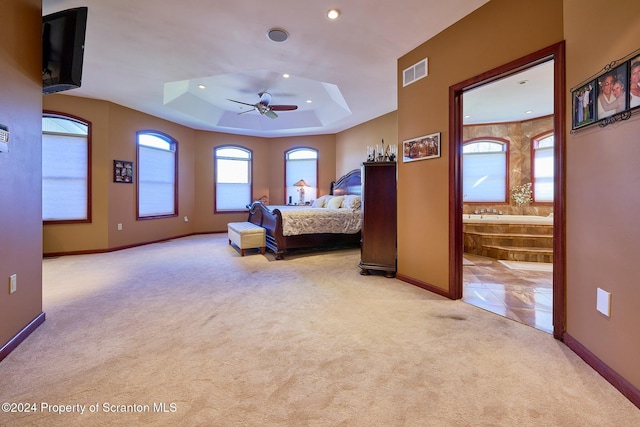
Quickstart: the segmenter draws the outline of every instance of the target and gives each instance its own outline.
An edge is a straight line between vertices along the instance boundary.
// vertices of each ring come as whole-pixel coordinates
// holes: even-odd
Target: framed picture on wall
[[[633,109],[640,106],[640,55],[636,57],[629,60],[629,81],[627,86],[628,90],[629,98],[629,108]]]
[[[625,87],[627,84],[627,62],[609,71],[597,78],[597,97],[596,101],[597,107],[597,120],[612,116],[627,110],[627,99]]]
[[[572,92],[572,129],[576,129],[590,124],[594,122],[596,118],[594,109],[595,105],[596,81],[593,80],[579,87]]]
[[[423,136],[403,141],[403,162],[409,162],[428,159],[437,158],[441,156],[441,133],[434,133],[432,134]]]
[[[133,173],[133,162],[128,161],[114,160],[114,183],[133,183],[134,176]]]

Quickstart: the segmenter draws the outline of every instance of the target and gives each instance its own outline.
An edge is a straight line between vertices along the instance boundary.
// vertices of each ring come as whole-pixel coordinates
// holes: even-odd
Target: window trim
[[[178,180],[179,174],[179,145],[177,140],[171,136],[161,131],[149,129],[144,130],[140,130],[136,132],[136,175],[135,179],[136,185],[136,220],[147,220],[176,217],[179,216],[178,188],[179,184]],[[152,134],[168,141],[173,149],[174,155],[174,213],[161,215],[151,215],[141,216],[139,211],[140,203],[139,199],[140,195],[140,151],[139,136],[142,134]]]
[[[466,201],[462,200],[464,204],[475,205],[485,205],[489,204],[498,205],[510,205],[510,168],[511,142],[507,139],[491,136],[483,136],[481,137],[475,137],[465,141],[463,141],[460,147],[461,175],[461,189],[463,189],[464,175],[464,171],[462,167],[464,153],[462,151],[464,146],[471,143],[485,142],[496,143],[505,146],[504,152],[505,154],[505,201]]]
[[[235,144],[226,144],[213,147],[213,214],[231,214],[244,213],[248,211],[248,208],[237,210],[218,210],[217,205],[217,184],[218,186],[217,177],[217,150],[222,149],[239,149],[249,153],[249,172],[250,198],[249,203],[253,202],[254,179],[253,166],[254,168],[254,155],[253,150],[243,146]]]
[[[43,225],[62,224],[69,224],[92,223],[92,123],[89,121],[80,117],[66,113],[50,110],[43,110],[42,117],[51,116],[70,120],[80,122],[87,126],[87,184],[86,209],[87,215],[86,219],[52,220],[43,220]]]
[[[554,136],[554,144],[551,150],[553,155],[554,163],[554,170],[555,168],[555,154],[556,156],[555,147],[555,133],[553,129],[552,129],[536,135],[530,138],[530,168],[531,172],[532,192],[532,204],[543,205],[553,205],[554,201],[537,201],[535,195],[535,183],[536,179],[535,168],[535,152],[538,148],[537,146],[539,141],[546,138],[550,136]],[[556,179],[554,175],[554,181]],[[555,169],[554,174],[555,176]],[[554,196],[555,199],[555,193]]]
[[[284,198],[284,204],[286,205],[288,201],[287,198],[287,164],[289,155],[293,152],[301,150],[305,150],[312,151],[316,153],[316,175],[315,180],[316,184],[315,189],[316,198],[319,197],[319,163],[320,151],[314,147],[306,146],[296,146],[289,149],[284,152],[284,183],[283,181],[284,188],[283,192]]]

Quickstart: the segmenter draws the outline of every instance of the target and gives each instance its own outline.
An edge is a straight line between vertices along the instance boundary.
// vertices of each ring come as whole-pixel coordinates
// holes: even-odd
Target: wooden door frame
[[[449,87],[449,137],[450,157],[449,170],[450,174],[449,199],[450,228],[449,257],[450,268],[449,295],[452,299],[461,299],[463,291],[462,259],[463,255],[463,201],[461,160],[462,162],[462,128],[463,124],[462,105],[462,97],[464,92],[517,73],[547,61],[554,60],[554,178],[553,284],[553,334],[556,339],[562,339],[565,329],[565,269],[566,265],[565,242],[566,229],[565,218],[565,88],[565,42],[563,41]]]

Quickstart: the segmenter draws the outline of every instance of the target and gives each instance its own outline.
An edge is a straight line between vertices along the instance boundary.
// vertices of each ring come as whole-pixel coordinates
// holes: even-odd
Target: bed
[[[248,221],[266,229],[266,247],[275,253],[277,259],[283,259],[285,252],[297,249],[308,248],[327,248],[351,246],[356,246],[360,244],[362,216],[360,207],[361,183],[361,173],[359,168],[351,171],[333,183],[331,187],[331,194],[317,199],[311,206],[265,206],[261,201],[256,201],[249,206],[249,214]]]

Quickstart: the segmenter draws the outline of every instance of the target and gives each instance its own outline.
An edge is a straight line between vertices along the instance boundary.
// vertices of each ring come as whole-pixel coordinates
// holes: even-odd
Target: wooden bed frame
[[[360,242],[361,232],[350,234],[341,234],[329,233],[283,236],[282,215],[278,208],[271,210],[260,202],[256,200],[249,208],[248,222],[261,226],[266,229],[266,242],[267,248],[275,253],[277,259],[283,259],[286,251],[294,249],[307,248],[321,248],[345,246],[358,246]],[[339,196],[352,194],[361,195],[361,172],[359,168],[351,171],[333,183],[331,187],[331,194]]]

